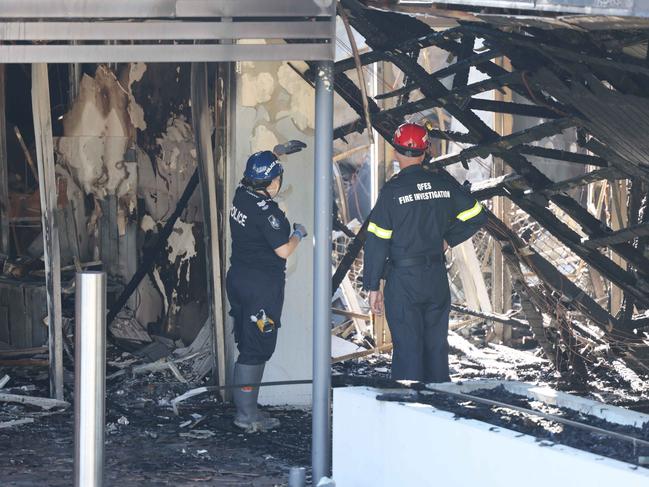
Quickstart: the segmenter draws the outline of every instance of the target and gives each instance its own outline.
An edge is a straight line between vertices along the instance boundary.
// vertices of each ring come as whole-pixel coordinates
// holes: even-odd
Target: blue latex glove
[[[273,149],[273,153],[277,156],[286,154],[290,154],[298,152],[307,147],[307,146],[304,142],[297,140],[291,140],[283,144],[276,145]]]
[[[300,241],[308,235],[306,228],[301,224],[295,223],[293,225],[293,231],[291,235],[292,236],[296,236],[298,237]]]

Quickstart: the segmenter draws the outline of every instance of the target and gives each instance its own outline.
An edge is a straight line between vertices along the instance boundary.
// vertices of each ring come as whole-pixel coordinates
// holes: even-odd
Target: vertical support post
[[[511,307],[512,284],[509,274],[509,270],[505,263],[500,244],[494,240],[492,258],[492,294],[491,299],[494,313],[506,313]],[[494,197],[493,202],[493,213],[507,225],[511,225],[511,202],[506,197]],[[494,129],[499,135],[503,136],[511,134],[513,130],[513,115],[494,113]],[[511,326],[500,323],[492,323],[490,333],[492,338],[503,343],[508,343],[511,337]],[[492,177],[498,177],[505,174],[506,167],[504,162],[501,158],[493,157],[493,170]],[[495,101],[511,102],[513,97],[511,90],[505,89],[504,94],[496,90],[494,97]],[[506,58],[497,58],[496,63],[506,69],[511,69],[511,63]]]
[[[219,206],[224,218],[219,219],[221,223],[220,234],[220,247],[222,251],[221,268],[222,276],[226,276],[231,242],[230,227],[228,223],[227,210],[229,203],[232,199],[235,186],[231,180],[235,172],[235,151],[237,82],[235,72],[235,62],[218,63],[215,93],[215,116],[217,155],[217,180],[222,183],[217,187],[220,197]],[[227,306],[223,306],[223,326],[225,338],[225,362],[226,384],[233,375],[235,360],[237,353],[233,330],[234,323],[232,318],[227,311]],[[227,401],[231,401],[231,389],[225,389],[222,396]],[[222,285],[222,303],[227,303],[226,287]],[[227,21],[223,17],[222,22]]]
[[[75,487],[101,487],[103,483],[104,453],[105,403],[106,315],[106,273],[89,271],[76,273],[75,325]]]
[[[212,147],[212,126],[207,87],[207,63],[191,63],[191,86],[192,120],[197,149],[200,179],[201,196],[204,224],[204,239],[208,259],[207,274],[208,294],[210,301],[210,315],[212,319],[214,334],[214,348],[216,375],[218,381],[217,385],[222,386],[226,384],[226,378],[225,335],[223,317],[223,300],[220,257],[217,197],[217,178]],[[224,389],[219,392],[223,397]]]
[[[610,225],[613,230],[619,230],[627,226],[628,207],[626,196],[629,190],[624,186],[624,192],[621,188],[621,184],[626,185],[626,180],[620,181],[614,180],[609,182],[610,194],[609,200],[610,204]],[[610,290],[610,303],[609,310],[611,315],[615,316],[619,313],[623,300],[623,293],[621,289],[611,283]],[[611,250],[611,259],[623,269],[628,270],[627,261]]]
[[[50,395],[58,400],[63,400],[63,367],[61,291],[59,234],[54,219],[54,212],[57,202],[55,166],[53,147],[48,70],[47,64],[32,64],[32,101],[39,184],[44,251],[45,274],[47,295],[50,375]]]
[[[330,475],[330,435],[331,337],[331,265],[332,195],[333,173],[332,163],[333,149],[333,64],[330,60],[318,63],[316,75],[315,112],[315,172],[314,185],[315,191],[314,246],[313,366],[312,465],[314,486],[321,478]]]
[[[10,234],[9,211],[8,165],[6,140],[7,142],[6,127],[5,66],[3,63],[0,67],[0,253],[8,255],[10,252]]]

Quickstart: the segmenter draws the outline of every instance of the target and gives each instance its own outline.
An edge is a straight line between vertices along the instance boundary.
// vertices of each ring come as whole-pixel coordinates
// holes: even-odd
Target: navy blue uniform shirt
[[[364,256],[363,287],[368,290],[378,290],[387,260],[440,255],[443,251],[444,240],[452,247],[471,237],[486,222],[486,213],[479,202],[470,196],[459,183],[446,174],[433,172],[420,165],[414,165],[406,168],[390,179],[382,188],[370,218]]]
[[[275,202],[247,189],[240,185],[236,191],[230,211],[230,225],[232,240],[231,264],[235,266],[239,264],[271,272],[284,273],[286,264],[286,260],[278,256],[274,250],[289,242],[290,225],[284,213]]]

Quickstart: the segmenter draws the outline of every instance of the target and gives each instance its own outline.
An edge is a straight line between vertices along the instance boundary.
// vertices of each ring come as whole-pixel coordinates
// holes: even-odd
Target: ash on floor
[[[173,412],[168,401],[186,391],[188,387],[172,382],[149,382],[161,376],[123,380],[108,387],[106,409],[105,486],[144,486],[265,486],[286,485],[290,466],[310,466],[310,412],[296,409],[273,409],[272,413],[282,421],[281,429],[267,433],[244,434],[231,424],[234,409],[206,396],[180,404],[178,417]],[[72,409],[47,415],[21,405],[1,405],[0,419],[34,417],[34,423],[0,430],[0,486],[22,486],[45,485],[52,487],[67,486],[73,484],[74,422]],[[45,382],[29,394],[46,396]]]

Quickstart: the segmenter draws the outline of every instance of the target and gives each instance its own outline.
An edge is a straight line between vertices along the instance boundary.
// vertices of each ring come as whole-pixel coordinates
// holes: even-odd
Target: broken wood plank
[[[635,225],[615,231],[610,232],[606,236],[583,239],[582,244],[588,247],[595,248],[603,247],[617,243],[628,242],[636,238],[645,237],[649,237],[649,224],[645,223]]]
[[[465,306],[456,304],[451,304],[451,310],[461,313],[486,319],[499,322],[505,324],[519,326],[529,326],[529,324],[526,320],[522,320],[505,314],[497,313],[490,313],[469,308]]]
[[[7,359],[5,358],[20,357],[30,357],[35,355],[44,354],[48,354],[48,347],[31,347],[29,348],[14,349],[4,350],[0,350],[0,358]]]
[[[362,315],[362,309],[359,302],[359,297],[348,276],[345,276],[342,281],[340,287],[343,300],[346,305],[354,315]],[[357,333],[362,336],[366,330],[367,326],[365,318],[361,319],[357,317],[351,317]]]
[[[525,145],[516,147],[515,151],[521,154],[529,155],[543,158],[575,163],[579,164],[603,167],[608,167],[608,162],[604,159],[600,157],[585,154],[575,153],[563,150],[547,148],[539,146]]]
[[[10,380],[10,376],[6,374],[0,379],[0,389],[4,388],[9,381]]]
[[[59,400],[63,400],[63,353],[60,260],[60,254],[58,229],[54,223],[54,211],[57,205],[55,163],[52,136],[51,109],[49,89],[48,64],[32,64],[32,101],[39,180],[39,187],[44,245],[44,258],[46,274],[47,302],[48,311],[50,360],[50,395]]]
[[[29,366],[46,367],[50,366],[50,361],[47,359],[2,359],[0,362],[0,366],[15,367]]]
[[[598,181],[605,180],[625,179],[627,177],[615,168],[608,167],[596,170],[571,178],[557,182],[539,191],[546,195],[550,195],[566,191]]]
[[[363,320],[370,321],[372,317],[368,314],[358,313],[350,311],[340,309],[336,308],[332,308],[331,310],[333,314],[344,316],[350,318],[355,318]]]
[[[34,423],[34,418],[28,417],[30,418],[25,418],[12,420],[8,421],[0,422],[0,429],[5,429],[10,428],[21,425]]]
[[[49,398],[38,397],[4,393],[0,392],[0,402],[14,403],[35,406],[45,410],[49,410],[55,408],[67,408],[71,405],[67,401]]]
[[[471,185],[471,190],[472,196],[481,201],[498,196],[505,196],[510,189],[522,183],[526,188],[527,186],[524,179],[521,175],[514,173],[509,173],[489,179],[477,182]]]
[[[337,357],[330,362],[333,364],[363,357],[377,353],[382,353],[391,350],[394,344],[390,343],[368,350],[365,350],[346,355],[341,356]]]
[[[453,255],[453,263],[459,272],[466,301],[470,305],[475,309],[479,309],[488,313],[492,312],[492,306],[483,275],[472,240],[468,239],[452,249]]]

